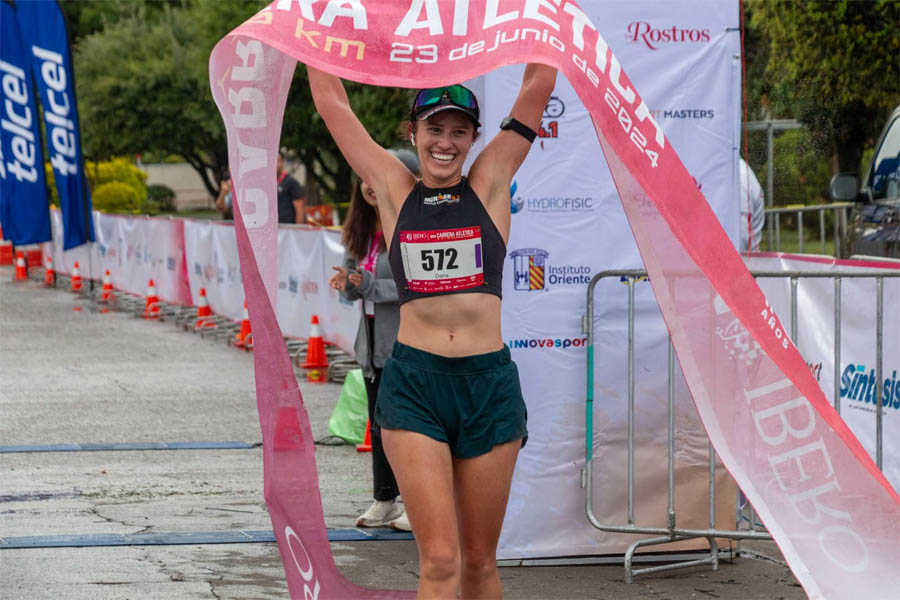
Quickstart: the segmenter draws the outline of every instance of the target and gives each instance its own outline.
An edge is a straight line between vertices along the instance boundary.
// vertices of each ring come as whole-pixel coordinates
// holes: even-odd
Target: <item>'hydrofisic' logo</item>
[[[517,182],[513,181],[510,189],[511,213],[515,215],[526,211],[545,214],[571,214],[592,212],[594,208],[592,197],[588,196],[583,197],[571,196],[547,196],[543,197],[521,196],[516,196]]]
[[[874,405],[876,401],[875,392],[876,381],[874,368],[867,371],[866,365],[848,364],[842,373],[841,380],[840,397]],[[889,408],[900,409],[900,380],[897,375],[897,370],[893,370],[892,376],[885,379],[883,383],[882,404],[883,408]]]

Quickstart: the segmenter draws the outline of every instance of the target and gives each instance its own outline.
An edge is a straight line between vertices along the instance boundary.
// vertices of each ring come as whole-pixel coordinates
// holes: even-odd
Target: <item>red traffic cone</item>
[[[248,310],[246,301],[245,299],[243,309],[243,314],[239,333],[235,336],[234,344],[236,347],[249,350],[252,349],[252,336]]]
[[[160,305],[154,282],[151,278],[148,283],[147,294],[146,298],[145,309],[142,316],[146,319],[155,319],[159,318],[160,309]]]
[[[101,295],[99,302],[103,303],[107,303],[110,299],[112,295],[113,290],[113,286],[111,280],[111,275],[109,269],[106,269],[104,275],[102,282],[102,286]]]
[[[324,342],[319,329],[319,321],[317,315],[313,315],[311,321],[311,328],[308,340],[305,361],[301,366],[307,369],[327,369],[329,364],[325,353]]]
[[[23,251],[17,251],[15,265],[15,272],[14,281],[23,281],[27,280],[27,269]]]
[[[45,263],[45,270],[44,287],[53,287],[55,283],[55,273],[53,269],[52,258],[50,255],[47,255]]]
[[[371,439],[371,424],[369,420],[367,420],[364,439],[363,444],[356,444],[356,451],[361,453],[366,452],[372,452]]]
[[[205,288],[201,288],[197,308],[197,318],[195,322],[195,328],[197,329],[205,327],[213,327],[214,323],[206,321],[212,316],[212,313],[208,301]]]
[[[80,274],[79,264],[76,260],[74,263],[71,277],[71,281],[70,292],[80,292],[82,289],[82,278]]]

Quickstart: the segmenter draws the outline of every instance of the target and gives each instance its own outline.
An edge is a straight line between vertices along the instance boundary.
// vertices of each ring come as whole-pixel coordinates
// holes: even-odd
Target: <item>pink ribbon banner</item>
[[[297,61],[364,84],[418,88],[461,82],[510,63],[539,62],[555,66],[571,83],[591,115],[605,160],[612,174],[700,416],[716,450],[769,529],[802,586],[811,598],[896,598],[900,587],[900,498],[823,395],[783,325],[752,278],[704,198],[598,30],[576,3],[566,0],[412,1],[408,2],[277,0],[222,39],[211,53],[209,82],[227,128],[229,157],[236,195],[239,256],[254,335],[257,396],[263,438],[265,495],[293,598],[398,597],[402,592],[366,590],[349,584],[336,569],[327,539],[309,423],[273,311],[276,288],[276,158],[287,95]]]

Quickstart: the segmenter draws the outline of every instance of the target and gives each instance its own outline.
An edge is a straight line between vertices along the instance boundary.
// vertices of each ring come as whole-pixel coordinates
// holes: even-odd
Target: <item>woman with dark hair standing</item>
[[[374,418],[378,390],[384,365],[396,340],[399,323],[399,310],[397,290],[388,259],[377,202],[373,189],[358,177],[343,228],[344,261],[342,267],[333,267],[336,272],[328,283],[348,300],[361,300],[361,316],[355,344],[356,359],[362,368],[367,398],[371,438],[374,503],[355,521],[358,527],[389,527],[403,531],[410,531],[409,521],[398,498],[399,492],[396,480],[384,452],[380,430]],[[418,158],[408,150],[389,150],[391,154],[398,157],[411,172],[418,175],[419,169]]]
[[[353,112],[340,79],[308,66],[309,82],[316,108],[351,167],[372,187],[376,195],[400,302],[400,325],[394,350],[384,369],[375,416],[415,534],[420,560],[419,598],[481,598],[501,598],[502,590],[496,567],[496,552],[517,455],[527,436],[525,406],[516,369],[500,333],[501,278],[510,226],[510,182],[530,149],[555,82],[556,70],[538,63],[526,66],[520,91],[500,131],[474,161],[467,177],[461,171],[481,125],[478,104],[473,92],[458,84],[418,91],[411,111],[408,133],[421,162],[422,178],[418,181],[398,160],[375,143]]]

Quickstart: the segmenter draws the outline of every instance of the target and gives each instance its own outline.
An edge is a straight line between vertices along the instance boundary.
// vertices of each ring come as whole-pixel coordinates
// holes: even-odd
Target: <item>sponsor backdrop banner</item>
[[[277,313],[279,325],[285,334],[308,338],[312,315],[318,316],[323,338],[352,354],[360,316],[360,308],[357,302],[346,301],[327,283],[333,272],[332,267],[342,264],[343,250],[340,231],[314,230],[296,227],[278,227],[278,270]]]
[[[393,3],[295,2],[276,0],[218,43],[210,58],[210,85],[228,132],[229,161],[235,186],[237,243],[254,332],[257,395],[263,442],[265,495],[292,597],[372,597],[380,593],[353,587],[337,570],[327,541],[309,423],[275,316],[278,277],[274,166],[285,103],[297,60],[363,83],[392,86],[425,87],[473,78],[506,64],[540,60],[558,67],[589,111],[601,149],[623,205],[699,414],[723,461],[765,521],[803,587],[812,598],[891,595],[900,585],[895,548],[900,529],[900,499],[852,433],[832,408],[747,269],[694,180],[607,42],[618,32],[599,31],[576,2],[529,1],[518,7],[462,2],[440,5],[436,2]],[[741,355],[731,354],[715,333],[720,328],[745,329],[754,343]],[[554,367],[548,360],[540,369],[550,375]],[[596,150],[598,178],[602,162]],[[658,58],[657,71],[668,67]],[[693,5],[684,14],[700,13]],[[596,237],[609,233],[598,227]]]
[[[196,221],[185,221],[184,230],[188,279],[192,297],[196,299],[200,297],[200,288],[205,288],[211,310],[216,314],[222,315],[234,320],[242,320],[244,295],[240,273],[234,227],[224,223]]]
[[[278,228],[278,303],[276,312],[279,325],[284,335],[307,339],[310,330],[311,316],[318,315],[320,322],[320,330],[325,340],[352,354],[359,317],[358,303],[345,301],[327,284],[332,266],[341,264],[343,250],[340,241],[340,232],[302,227],[283,226]],[[205,288],[212,312],[237,320],[242,319],[244,294],[234,228],[231,223],[191,221],[185,221],[184,231],[188,281],[192,297],[197,300],[201,286]]]
[[[600,532],[586,524],[581,474],[584,458],[585,341],[580,317],[586,313],[586,292],[592,276],[599,271],[642,267],[642,262],[614,183],[599,153],[590,115],[568,80],[561,77],[546,108],[538,140],[515,177],[511,193],[512,224],[504,276],[503,333],[520,370],[529,416],[530,439],[519,460],[499,551],[501,558],[614,553],[623,552],[638,536]],[[736,167],[740,117],[740,48],[738,3],[709,0],[702,2],[583,2],[582,7],[624,65],[653,115],[731,238],[736,240],[738,216]],[[605,524],[627,523],[627,287],[617,280],[601,282],[595,289],[595,346],[594,513]],[[640,525],[666,525],[667,332],[648,281],[636,286],[636,443],[638,447],[635,514]],[[702,528],[708,525],[707,440],[686,387],[681,381],[676,399],[679,427],[676,499],[680,526]],[[483,76],[485,143],[494,135],[509,108],[509,97],[521,84],[522,65],[495,70]],[[717,513],[721,529],[733,529],[736,494],[730,477],[720,469]],[[534,506],[550,507],[535,521]]]
[[[62,217],[59,210],[52,210],[53,241],[43,245],[43,252],[51,256],[55,271],[70,275],[77,260],[82,278],[101,281],[105,270],[109,268],[114,288],[141,296],[146,296],[149,279],[153,278],[160,301],[183,305],[193,303],[184,272],[184,222],[176,219],[157,219],[112,215],[94,212],[94,229],[97,233],[97,241],[68,250],[63,250]]]
[[[31,71],[30,55],[23,46],[14,5],[10,2],[3,1],[0,7],[0,221],[5,239],[19,245],[43,242],[50,239],[51,231],[41,136],[37,107]]]
[[[43,109],[49,156],[63,215],[64,235],[63,247],[67,250],[94,239],[91,215],[90,193],[84,170],[70,48],[66,24],[59,3],[55,0],[31,0],[17,3],[17,13],[26,52],[30,54],[32,67]]]
[[[876,455],[875,394],[876,284],[874,279],[843,278],[842,291],[839,382],[840,414],[874,460]],[[798,318],[796,343],[827,399],[833,403],[835,392],[834,285],[832,279],[800,279],[798,285]],[[895,489],[900,490],[900,309],[900,278],[884,278],[883,285],[882,432],[883,472]],[[888,262],[876,263],[792,255],[754,256],[747,260],[749,269],[779,271],[786,270],[860,272],[889,269],[900,271],[900,265]],[[778,314],[790,315],[790,283],[788,279],[760,278],[759,283],[767,298]],[[720,337],[728,337],[723,331]]]

